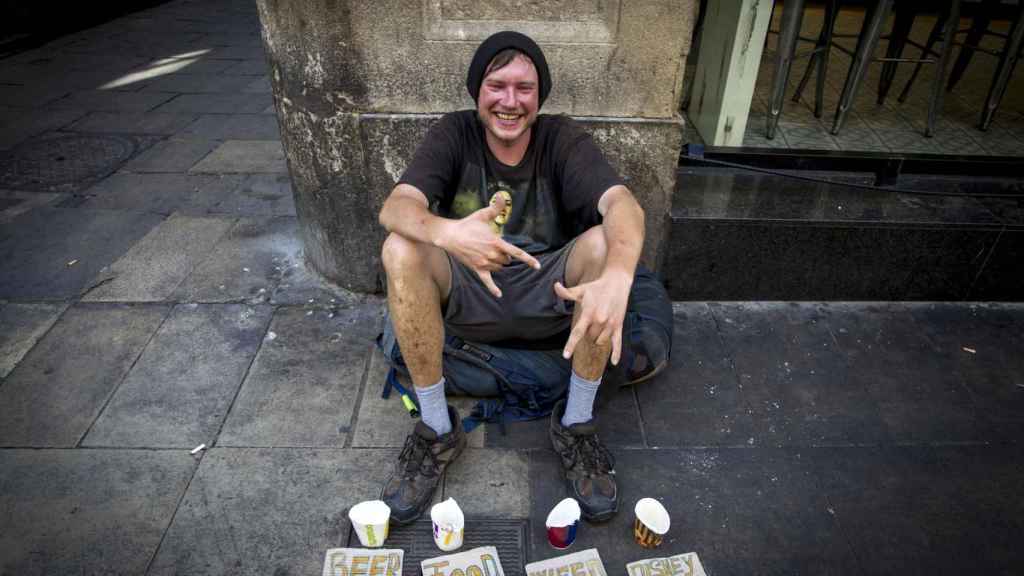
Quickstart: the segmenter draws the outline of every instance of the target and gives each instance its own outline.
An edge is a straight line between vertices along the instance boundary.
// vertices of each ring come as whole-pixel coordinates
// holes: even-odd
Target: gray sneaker
[[[402,526],[417,520],[424,512],[432,500],[434,492],[447,466],[461,454],[466,444],[466,437],[457,411],[450,404],[448,408],[453,431],[439,436],[431,428],[421,421],[417,422],[413,432],[408,436],[394,471],[382,489],[381,498],[391,508],[391,520]]]
[[[583,516],[587,521],[598,522],[608,520],[616,513],[618,504],[617,485],[615,479],[614,458],[599,440],[593,420],[564,427],[560,422],[565,410],[565,399],[556,405],[551,415],[550,436],[554,450],[560,457],[564,473],[568,494],[579,502]]]

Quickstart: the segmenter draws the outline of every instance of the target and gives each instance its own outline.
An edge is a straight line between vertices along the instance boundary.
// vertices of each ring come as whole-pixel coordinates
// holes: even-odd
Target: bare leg
[[[578,238],[567,261],[566,268],[566,287],[572,287],[596,279],[603,270],[607,252],[607,247],[602,226],[594,226]],[[602,376],[612,350],[611,341],[601,346],[596,343],[597,334],[588,334],[579,341],[574,351],[572,360],[573,370],[580,376],[588,380],[596,380]],[[573,324],[577,321],[580,308],[577,306],[574,313]]]
[[[390,234],[383,245],[382,258],[387,277],[389,310],[396,337],[415,386],[420,387],[430,386],[440,381],[442,374],[442,358],[444,331],[441,307],[447,300],[451,285],[451,271],[448,259],[444,252],[436,247],[412,241],[396,234]]]

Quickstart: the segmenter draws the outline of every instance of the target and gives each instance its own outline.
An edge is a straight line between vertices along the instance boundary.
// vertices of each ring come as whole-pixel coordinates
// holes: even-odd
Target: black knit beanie
[[[482,42],[475,52],[468,72],[466,86],[475,103],[478,99],[479,91],[484,78],[485,72],[492,59],[501,51],[508,48],[514,48],[526,54],[532,61],[538,73],[539,83],[539,107],[542,106],[551,89],[551,81],[549,69],[541,48],[529,37],[518,32],[510,31],[502,31],[492,35]]]

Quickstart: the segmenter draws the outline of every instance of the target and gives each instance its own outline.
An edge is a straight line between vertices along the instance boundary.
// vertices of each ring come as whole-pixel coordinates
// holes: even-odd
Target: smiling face
[[[487,74],[481,86],[477,102],[478,115],[486,130],[487,141],[493,151],[497,152],[498,147],[522,149],[523,153],[529,142],[531,128],[536,119],[539,107],[539,83],[537,71],[531,60],[523,54],[518,54],[508,64]]]

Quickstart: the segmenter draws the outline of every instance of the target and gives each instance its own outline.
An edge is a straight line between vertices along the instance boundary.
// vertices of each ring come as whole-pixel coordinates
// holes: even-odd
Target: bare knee
[[[382,262],[386,272],[390,275],[411,271],[426,265],[420,244],[395,233],[390,233],[383,244],[382,251]]]
[[[567,263],[566,280],[571,286],[587,280],[591,280],[599,276],[604,267],[608,251],[603,226],[597,225],[589,229],[577,238]]]

